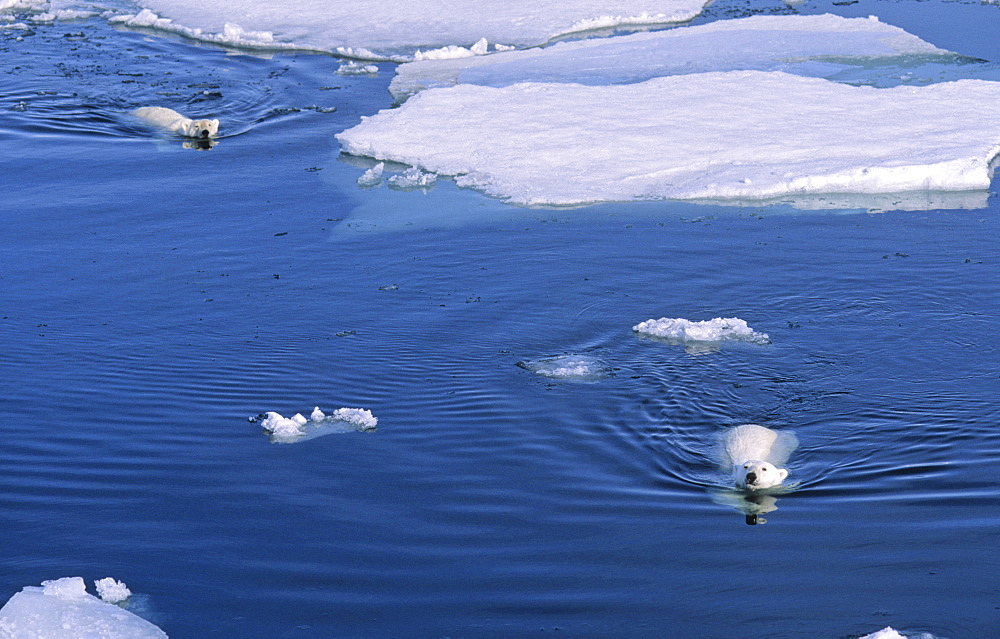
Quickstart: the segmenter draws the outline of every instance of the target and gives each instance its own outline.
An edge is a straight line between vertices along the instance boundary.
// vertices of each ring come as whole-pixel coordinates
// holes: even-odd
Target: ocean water
[[[391,64],[375,75],[337,76],[340,59],[319,55],[224,50],[154,33],[118,30],[96,18],[0,31],[2,181],[0,265],[0,602],[26,586],[65,576],[120,579],[135,593],[131,608],[175,638],[492,637],[848,638],[885,628],[951,639],[999,637],[1000,362],[994,327],[1000,308],[1000,204],[993,192],[978,209],[799,211],[788,206],[719,207],[660,202],[554,209],[514,208],[441,180],[425,190],[359,189],[355,181],[369,162],[341,157],[334,135],[390,103]],[[715,440],[724,429],[747,421],[796,432],[801,444],[789,462],[791,489],[762,504],[756,526],[716,465]],[[993,61],[1000,6],[971,3],[810,3],[800,11],[879,16],[941,47]],[[376,431],[335,433],[296,444],[276,444],[249,418],[265,411],[308,414],[315,407],[369,409],[379,419]],[[158,137],[126,116],[129,109],[166,98],[224,122],[217,146],[201,151]],[[771,343],[678,344],[638,337],[632,326],[659,317],[741,317]],[[568,379],[534,373],[532,362],[593,362],[600,374]],[[704,20],[788,7],[729,2],[711,7]]]

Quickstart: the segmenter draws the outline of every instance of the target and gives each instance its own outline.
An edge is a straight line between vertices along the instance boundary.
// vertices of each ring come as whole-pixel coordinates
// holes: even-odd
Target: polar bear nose
[[[757,476],[755,472],[752,471],[746,474],[746,481],[749,485],[750,484],[756,483],[757,480]]]
[[[209,137],[209,131],[206,129],[202,129],[201,132],[201,136],[203,139]]]

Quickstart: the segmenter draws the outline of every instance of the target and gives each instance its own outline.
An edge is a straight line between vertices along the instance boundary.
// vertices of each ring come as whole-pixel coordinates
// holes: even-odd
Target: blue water
[[[790,207],[712,207],[664,202],[549,210],[516,209],[440,180],[430,191],[358,190],[359,163],[341,157],[333,135],[389,104],[390,64],[375,77],[337,76],[334,57],[286,54],[258,57],[146,33],[118,31],[97,19],[0,32],[2,177],[0,270],[0,604],[25,586],[64,576],[122,579],[135,593],[133,608],[173,637],[573,637],[848,638],[887,627],[951,639],[999,637],[1000,361],[995,329],[1000,306],[1000,203],[992,193],[981,210],[797,211]],[[713,459],[718,432],[745,421],[794,430],[802,443],[789,464],[793,486],[758,525],[748,527]],[[1000,7],[967,3],[873,3],[805,9],[875,12],[942,47],[990,61],[983,38],[932,38],[957,13],[1000,26]],[[273,444],[248,417],[267,410],[307,413],[314,407],[367,407],[380,420],[376,432],[334,434],[293,445]],[[739,317],[771,337],[771,345],[729,343],[704,351],[636,337],[631,326],[659,317]],[[130,108],[162,100],[223,120],[223,139],[201,152],[153,136],[124,115]],[[560,381],[537,376],[516,363],[568,354],[597,358],[614,370],[596,381]],[[941,19],[904,24],[908,11]],[[713,8],[719,18],[742,7],[731,2]]]

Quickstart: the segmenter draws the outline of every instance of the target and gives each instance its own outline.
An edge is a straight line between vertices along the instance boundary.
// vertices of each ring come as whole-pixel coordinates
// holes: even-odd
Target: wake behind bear
[[[793,433],[785,431],[776,431],[754,424],[744,424],[728,431],[722,435],[722,468],[730,471],[737,486],[748,491],[755,491],[778,487],[788,477],[788,471],[783,467],[798,444],[798,440]]]

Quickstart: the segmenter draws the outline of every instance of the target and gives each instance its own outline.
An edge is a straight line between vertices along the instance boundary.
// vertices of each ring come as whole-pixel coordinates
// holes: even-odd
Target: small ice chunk
[[[164,639],[168,636],[158,627],[130,612],[87,593],[84,580],[80,577],[68,577],[60,579],[42,582],[41,587],[29,586],[24,588],[9,599],[0,611],[0,637],[16,639]]]
[[[310,416],[310,420],[317,421],[324,419],[326,416],[322,410],[318,407],[319,406],[315,407]]]
[[[411,167],[402,173],[391,176],[388,181],[390,187],[400,190],[406,190],[422,188],[433,185],[437,178],[437,174],[432,172],[427,172],[415,167]]]
[[[861,639],[907,639],[891,627],[887,626],[887,627],[874,633],[863,636]]]
[[[294,438],[302,435],[301,424],[293,419],[286,418],[276,412],[268,412],[265,417],[261,422],[261,427],[270,432],[273,438],[278,439]]]
[[[747,325],[746,321],[738,318],[715,318],[711,320],[695,321],[679,318],[661,318],[644,321],[633,327],[633,331],[641,335],[661,338],[683,342],[719,342],[727,340],[738,340],[761,344],[771,343],[767,334],[756,332]]]
[[[369,410],[353,408],[340,408],[333,412],[333,418],[350,423],[357,426],[363,430],[373,430],[377,425],[378,421]]]
[[[111,577],[106,578],[95,581],[95,587],[102,600],[108,603],[115,604],[127,600],[132,594],[128,587],[122,582],[116,580]]]
[[[358,186],[362,188],[372,188],[379,185],[381,182],[385,164],[384,162],[380,162],[375,165],[363,173],[357,180]]]
[[[541,376],[553,379],[591,381],[604,378],[610,375],[612,368],[597,358],[583,355],[562,355],[518,362],[517,366]]]
[[[336,72],[338,75],[366,75],[377,74],[379,70],[378,66],[373,64],[365,64],[361,62],[353,61],[342,63]]]
[[[301,426],[306,424],[308,420],[304,416],[297,412],[291,419],[297,423]]]

